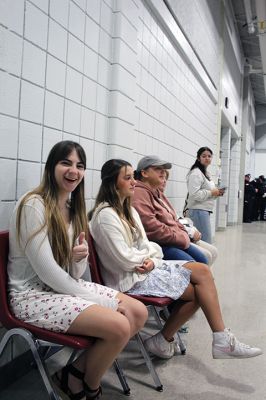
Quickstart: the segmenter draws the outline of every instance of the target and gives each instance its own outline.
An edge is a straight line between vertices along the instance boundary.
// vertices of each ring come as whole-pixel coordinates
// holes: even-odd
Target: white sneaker
[[[144,344],[147,351],[161,358],[166,359],[173,357],[175,350],[174,341],[170,342],[167,341],[163,336],[161,332],[158,332],[158,333],[149,338],[145,340]]]
[[[174,351],[174,355],[179,355],[181,354],[181,350],[179,344],[178,344],[176,339],[172,342],[170,343],[173,343]]]
[[[262,350],[258,348],[247,345],[238,341],[234,335],[230,331],[227,327],[223,332],[217,332],[213,333],[212,354],[214,359],[218,359],[241,358],[248,358],[257,356],[262,354]]]

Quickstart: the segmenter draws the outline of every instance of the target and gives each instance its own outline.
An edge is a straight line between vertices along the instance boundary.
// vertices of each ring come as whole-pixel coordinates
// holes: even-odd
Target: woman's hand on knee
[[[129,320],[131,325],[133,334],[134,334],[141,329],[144,325],[148,317],[148,313],[147,308],[142,302],[127,295],[122,293],[118,293],[117,297],[119,301],[119,308],[121,307],[122,311],[125,310],[125,313],[123,313]]]

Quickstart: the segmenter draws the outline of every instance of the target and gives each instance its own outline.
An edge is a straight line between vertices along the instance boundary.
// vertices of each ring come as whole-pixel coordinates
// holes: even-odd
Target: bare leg
[[[181,298],[184,301],[177,303],[175,307],[172,311],[163,328],[162,329],[162,333],[166,340],[170,341],[181,326],[190,319],[193,314],[199,309],[199,305],[195,296],[195,291],[194,286],[190,284],[184,293]]]
[[[222,316],[216,287],[214,281],[212,274],[209,269],[205,264],[194,262],[196,263],[188,263],[184,266],[192,271],[191,276],[191,282],[194,286],[195,290],[195,294],[198,302],[204,313],[212,331],[215,332],[223,331],[225,327]]]
[[[223,331],[225,327],[223,321],[220,308],[216,287],[214,283],[213,277],[209,269],[205,264],[193,262],[185,264],[184,266],[192,271],[191,276],[191,283],[183,294],[180,299],[185,301],[177,305],[166,322],[162,330],[163,336],[170,341],[174,334],[196,311],[200,307],[201,307],[213,332]]]
[[[68,331],[69,334],[78,334],[88,336],[92,336],[98,338],[90,349],[82,354],[79,358],[73,365],[81,371],[85,371],[85,381],[91,389],[96,389],[99,387],[101,378],[106,371],[112,364],[114,360],[127,343],[130,337],[136,333],[144,324],[147,318],[147,311],[145,306],[141,303],[122,294],[118,294],[118,298],[122,301],[120,303],[125,311],[125,315],[107,308],[97,305],[90,306],[82,312],[79,315],[72,323]],[[82,390],[82,382],[70,374],[69,377],[69,384],[70,390],[76,393]]]

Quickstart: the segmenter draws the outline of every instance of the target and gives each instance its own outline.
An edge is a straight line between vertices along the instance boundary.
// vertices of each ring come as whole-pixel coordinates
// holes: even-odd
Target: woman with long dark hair
[[[85,208],[84,189],[84,177],[86,166],[86,158],[84,150],[77,142],[63,141],[56,144],[49,153],[40,185],[20,199],[12,215],[10,226],[10,248],[8,269],[9,283],[9,299],[11,308],[16,317],[28,323],[45,329],[77,335],[92,336],[97,338],[91,348],[80,356],[72,365],[65,367],[56,375],[62,390],[73,400],[98,399],[101,394],[100,379],[131,337],[143,326],[147,316],[146,308],[139,302],[115,290],[80,279],[87,267],[88,246],[86,241],[88,226]]]
[[[201,147],[197,153],[197,158],[195,162],[192,166],[187,176],[188,195],[186,207],[188,208],[188,215],[193,222],[195,227],[201,232],[202,240],[211,244],[212,242],[212,235],[211,230],[210,215],[213,211],[215,201],[219,196],[223,196],[225,188],[217,188],[211,178],[206,168],[211,164],[213,153],[211,149],[207,147]]]
[[[213,345],[212,350],[214,358],[242,358],[251,357],[261,354],[261,349],[251,347],[239,342],[229,330],[225,328],[221,313],[216,289],[212,275],[207,265],[202,263],[183,261],[166,261],[161,259],[163,255],[159,245],[148,240],[139,216],[135,209],[129,205],[135,188],[134,172],[132,166],[124,160],[112,159],[104,164],[101,171],[101,184],[95,206],[89,215],[90,221],[90,230],[95,242],[97,252],[102,265],[102,274],[105,284],[117,290],[133,294],[163,297],[167,296],[175,300],[183,300],[176,303],[174,308],[161,331],[146,340],[145,345],[148,351],[162,358],[169,358],[173,356],[174,352],[173,336],[182,325],[201,307],[213,332]]]

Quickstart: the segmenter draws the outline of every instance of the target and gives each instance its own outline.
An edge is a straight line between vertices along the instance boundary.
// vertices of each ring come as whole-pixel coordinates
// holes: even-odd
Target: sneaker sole
[[[174,351],[172,355],[164,355],[160,353],[158,353],[155,351],[150,350],[148,346],[145,345],[145,347],[146,351],[152,355],[157,356],[159,358],[165,359],[169,359],[173,357],[174,355]]]
[[[212,354],[213,359],[239,359],[252,358],[261,355],[262,353],[253,354],[240,356],[241,355],[237,356],[231,355],[227,353],[219,353],[217,354]]]
[[[160,354],[158,354],[154,352],[147,349],[145,349],[149,352],[148,353],[159,358],[164,359],[169,359],[173,357],[174,355],[174,354],[170,356],[164,356]]]

